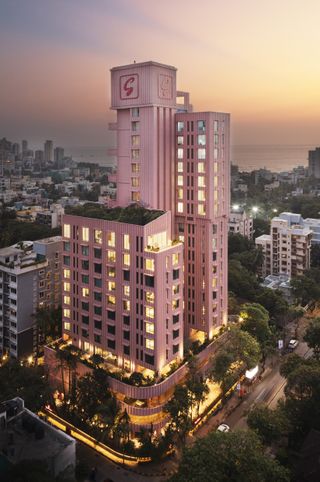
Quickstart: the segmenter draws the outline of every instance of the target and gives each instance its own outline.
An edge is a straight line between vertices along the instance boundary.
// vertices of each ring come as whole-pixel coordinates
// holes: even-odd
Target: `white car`
[[[219,425],[217,429],[218,432],[229,432],[230,430],[230,428],[227,424],[223,423]]]
[[[298,346],[299,342],[299,341],[295,339],[291,339],[289,342],[288,347],[290,350],[293,350]]]

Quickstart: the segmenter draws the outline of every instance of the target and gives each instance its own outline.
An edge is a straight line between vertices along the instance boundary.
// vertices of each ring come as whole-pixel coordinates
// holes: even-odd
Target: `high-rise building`
[[[310,150],[308,156],[308,170],[309,176],[312,176],[318,179],[320,178],[320,147],[316,147],[315,150]]]
[[[64,162],[65,155],[64,154],[64,148],[60,147],[56,147],[54,150],[54,161],[55,163],[58,168],[62,168],[65,167]]]
[[[37,345],[35,338],[38,333],[36,329],[34,316],[38,307],[58,307],[61,302],[61,257],[62,241],[61,236],[34,241],[33,246],[22,249],[16,246],[0,249],[0,355],[7,354],[15,358],[26,357],[32,354]]]
[[[44,162],[44,151],[42,150],[36,150],[35,153],[35,162],[40,165],[42,165]]]
[[[53,161],[53,141],[49,140],[46,140],[44,146],[44,157],[45,163],[48,163]]]
[[[182,361],[185,340],[200,341],[210,340],[227,320],[227,246],[229,203],[229,114],[205,112],[194,113],[189,102],[189,94],[176,90],[176,68],[153,62],[147,62],[113,68],[111,72],[111,107],[117,112],[117,122],[111,126],[117,131],[117,208],[109,210],[98,206],[78,208],[75,212],[64,216],[63,289],[63,333],[65,338],[84,351],[100,354],[128,372],[148,370],[149,375],[156,378],[167,373],[173,361]],[[183,374],[185,368],[164,382],[135,394],[123,383],[110,380],[111,388],[125,396],[148,400],[154,416],[163,412],[161,406]],[[180,105],[177,98],[184,100]]]
[[[26,140],[22,140],[22,155],[24,155],[28,150],[28,141]]]

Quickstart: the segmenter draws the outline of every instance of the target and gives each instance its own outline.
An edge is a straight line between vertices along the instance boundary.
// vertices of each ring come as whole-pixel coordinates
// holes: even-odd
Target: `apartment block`
[[[235,234],[240,234],[245,237],[249,239],[253,239],[253,218],[246,213],[246,211],[240,208],[231,209],[229,216],[229,225],[228,223],[229,232]]]
[[[61,289],[60,260],[62,245],[62,239],[58,236],[20,245],[0,249],[0,355],[7,354],[12,357],[17,358],[25,357],[33,354],[36,343],[35,337],[37,333],[34,326],[34,315],[38,307],[58,307],[61,302]]]

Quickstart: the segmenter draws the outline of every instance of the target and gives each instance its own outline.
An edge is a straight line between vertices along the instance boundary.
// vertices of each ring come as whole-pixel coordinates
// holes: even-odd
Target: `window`
[[[102,300],[102,293],[100,292],[94,292],[94,300],[99,301],[97,302],[101,302]]]
[[[87,315],[82,315],[81,319],[83,324],[89,325],[89,316]]]
[[[181,136],[177,136],[177,144],[179,145],[183,145],[184,141],[184,137],[180,135]]]
[[[203,162],[199,162],[198,165],[198,173],[205,173],[204,164]]]
[[[64,291],[69,292],[70,292],[70,283],[68,282],[64,282]]]
[[[107,261],[110,262],[115,263],[116,261],[116,252],[112,250],[108,250],[107,255]]]
[[[139,122],[137,121],[132,121],[131,124],[131,129],[134,133],[135,132],[139,131]]]
[[[178,159],[183,159],[183,148],[178,148],[177,151],[177,155]]]
[[[150,350],[154,350],[154,340],[152,339],[146,338],[145,343],[146,348]]]
[[[126,340],[130,340],[130,331],[123,331],[123,338]]]
[[[183,131],[184,127],[184,122],[180,121],[178,121],[177,124],[177,130],[179,133]]]
[[[134,160],[138,160],[140,157],[140,150],[138,149],[132,149],[132,159]]]
[[[107,315],[108,319],[113,320],[117,319],[116,318],[116,314],[115,311],[107,310]]]
[[[130,271],[128,270],[123,270],[123,280],[126,281],[130,281]]]
[[[140,184],[140,182],[139,178],[135,177],[134,177],[132,178],[131,179],[131,186],[135,188],[138,188]]]
[[[128,253],[124,253],[123,256],[123,264],[126,266],[130,266],[130,254]]]
[[[100,263],[94,263],[94,272],[100,274],[102,273],[102,264]]]
[[[180,285],[178,284],[174,285],[172,287],[172,292],[173,296],[178,294],[180,290]]]
[[[108,338],[107,343],[108,348],[113,349],[115,349],[116,343],[115,345],[115,340],[111,340],[109,339]]]
[[[102,324],[101,320],[94,320],[94,328],[98,330],[101,330],[102,328]]]
[[[146,331],[146,333],[150,334],[154,334],[154,323],[148,322],[147,321],[145,325]]]
[[[131,169],[132,173],[139,173],[140,171],[140,164],[136,163],[132,163],[131,165]]]
[[[108,281],[108,291],[115,291],[116,287],[116,283],[113,281]]]
[[[81,262],[81,266],[83,270],[89,270],[89,261],[87,260],[82,260]]]
[[[177,167],[177,171],[180,173],[184,172],[183,171],[183,162],[178,162]]]
[[[123,315],[123,323],[128,326],[129,324],[130,326],[130,315]]]
[[[129,298],[130,294],[130,286],[128,285],[124,285],[123,288],[123,292],[124,296],[128,296]]]
[[[124,234],[123,237],[123,241],[124,249],[129,250],[130,248],[130,238],[129,234]]]
[[[70,266],[70,256],[63,256],[63,261],[64,265],[69,266]]]
[[[205,146],[206,144],[206,135],[204,134],[199,134],[197,137],[198,141],[198,145]]]
[[[94,248],[94,257],[100,259],[101,259],[102,255],[102,253],[101,248]]]
[[[96,287],[100,287],[101,289],[102,285],[102,279],[96,278],[94,278],[94,286]]]
[[[83,284],[89,284],[89,276],[87,275],[82,275],[81,278],[81,280]]]
[[[136,191],[138,192],[132,192],[131,195],[131,200],[135,202],[139,202],[140,200],[140,192]]]
[[[100,344],[101,344],[101,335],[95,334],[94,335],[94,342]]]
[[[69,331],[71,330],[71,326],[70,322],[64,322],[64,329],[65,331]]]
[[[89,247],[87,246],[81,246],[81,251],[83,256],[89,256]]]
[[[64,251],[70,252],[70,242],[64,242],[63,245]]]
[[[175,345],[173,345],[173,354],[177,354],[175,353],[179,352],[179,344]]]
[[[179,269],[174,269],[173,272],[173,280],[179,279]]]
[[[82,310],[87,311],[89,311],[89,303],[87,302],[82,302],[81,305]]]
[[[215,120],[214,123],[214,132],[218,132],[218,120]]]
[[[154,271],[154,259],[147,258],[145,261],[145,268],[150,271]]]
[[[89,228],[87,227],[82,227],[82,241],[89,242]]]
[[[145,307],[146,313],[146,317],[153,319],[154,317],[154,307],[145,306],[147,307]]]
[[[132,146],[135,147],[140,145],[140,136],[138,135],[132,135]]]
[[[205,187],[205,180],[204,176],[198,176],[198,187]]]
[[[201,215],[205,215],[205,206],[203,204],[199,204],[198,207],[198,214]]]
[[[214,160],[217,160],[218,158],[218,148],[214,148]]]
[[[175,339],[179,337],[179,329],[175,330],[173,330],[173,339]]]
[[[64,278],[70,279],[70,270],[68,269],[64,269],[63,272]]]
[[[177,191],[177,198],[180,199],[178,200],[183,199],[183,190],[182,188],[178,188]]]
[[[205,201],[205,192],[203,190],[199,190],[198,193],[198,201]]]
[[[94,306],[94,313],[97,315],[101,316],[102,314],[102,308],[97,306]]]
[[[198,159],[206,159],[206,149],[204,148],[198,148]]]
[[[149,287],[154,287],[154,277],[152,276],[145,275],[145,285]]]
[[[107,267],[107,276],[113,278],[115,277],[116,271],[115,267]]]
[[[174,253],[172,256],[172,264],[175,265],[179,264],[179,255],[178,253]]]
[[[63,312],[63,316],[66,318],[70,318],[70,309],[64,309]]]
[[[198,132],[205,132],[205,121],[203,120],[199,120],[198,122],[197,120]]]
[[[172,303],[172,309],[174,310],[178,308],[179,308],[179,299],[175,300],[173,300]]]
[[[123,348],[123,353],[126,355],[130,355],[130,346],[124,345]]]
[[[174,316],[173,314],[172,321],[173,319],[173,324],[177,323],[178,321],[179,323],[179,314],[175,314]]]
[[[183,176],[181,175],[179,175],[177,179],[177,185],[179,186],[183,186]]]
[[[123,308],[125,311],[129,311],[130,309],[130,301],[128,300],[123,300]]]
[[[155,297],[154,292],[148,291],[146,291],[146,297],[145,295],[146,301],[146,302],[150,303],[154,303],[154,301]]]
[[[219,134],[215,133],[217,134],[214,134],[214,144],[217,145],[219,144]]]
[[[94,230],[94,242],[98,244],[102,244],[102,230]]]
[[[82,296],[85,297],[89,297],[89,288],[82,288]]]
[[[107,295],[107,303],[111,305],[115,305],[116,303],[116,297],[113,295]]]
[[[66,238],[70,238],[71,236],[71,229],[70,224],[64,224],[63,227],[63,236]]]
[[[139,108],[137,107],[133,108],[132,107],[131,113],[132,117],[139,117]]]
[[[113,325],[107,325],[107,332],[113,335],[115,335],[116,329],[117,328]]]
[[[177,205],[177,212],[179,213],[183,213],[183,204],[182,202],[178,202]]]

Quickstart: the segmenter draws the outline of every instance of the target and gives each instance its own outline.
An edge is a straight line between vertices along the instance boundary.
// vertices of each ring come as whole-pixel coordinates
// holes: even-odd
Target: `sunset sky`
[[[232,113],[232,144],[320,144],[320,31],[319,26],[320,0],[197,0],[46,0],[0,0],[0,135],[13,140],[29,139],[33,143],[42,143],[44,138],[51,138],[64,146],[97,145],[108,145],[107,122],[114,118],[109,109],[109,69],[114,66],[139,61],[153,60],[174,65],[178,68],[178,89],[191,91],[191,100],[196,110],[218,110]]]

